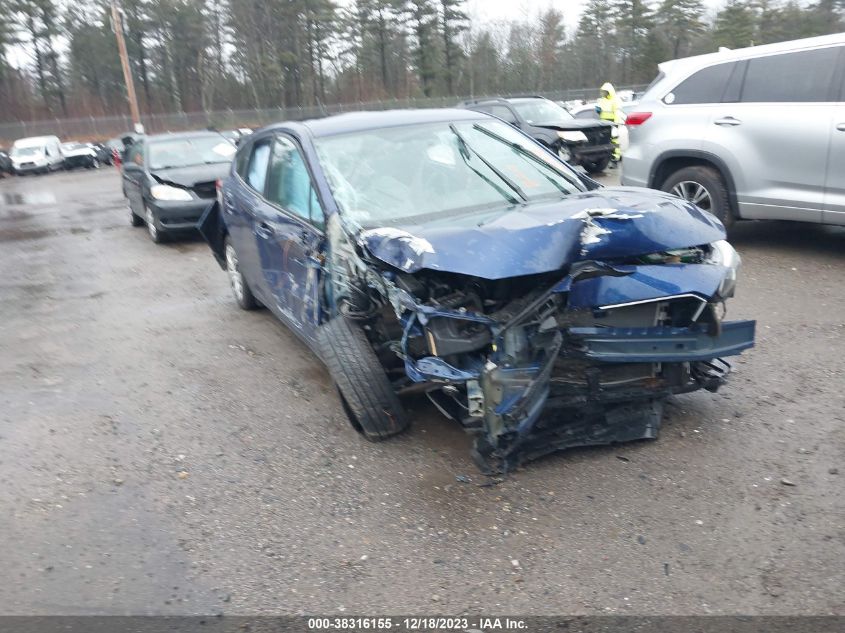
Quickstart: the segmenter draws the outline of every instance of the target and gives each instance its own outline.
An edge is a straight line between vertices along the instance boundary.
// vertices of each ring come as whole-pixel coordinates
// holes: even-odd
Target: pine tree
[[[755,17],[748,5],[738,0],[729,0],[724,8],[717,14],[712,36],[713,45],[717,47],[740,48],[754,45],[754,25]]]
[[[451,95],[455,94],[455,84],[458,77],[460,64],[465,55],[457,39],[462,32],[468,29],[468,18],[463,9],[466,0],[440,0],[440,29],[443,40],[443,49],[445,65],[445,77],[447,94]]]
[[[656,13],[656,18],[660,33],[668,44],[668,54],[674,59],[689,55],[692,47],[692,42],[704,32],[705,26],[703,21],[704,7],[701,0],[663,0]]]

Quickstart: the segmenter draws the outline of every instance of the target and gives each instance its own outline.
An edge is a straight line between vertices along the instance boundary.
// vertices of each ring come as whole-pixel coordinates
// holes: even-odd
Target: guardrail
[[[395,99],[314,106],[302,106],[259,109],[228,109],[224,110],[141,115],[141,119],[147,133],[200,129],[212,126],[222,129],[241,127],[255,128],[274,122],[288,120],[301,120],[356,110],[383,110],[399,108],[436,108],[453,106],[463,100],[485,98],[482,96],[467,97],[448,97]],[[132,130],[132,122],[128,115],[113,116],[68,118],[59,118],[35,121],[17,121],[0,123],[0,142],[7,146],[16,139],[30,136],[55,135],[68,140],[103,140],[124,134]],[[537,92],[548,98],[561,101],[584,100],[593,100],[599,97],[599,88]],[[645,85],[619,87],[618,90],[643,91]]]

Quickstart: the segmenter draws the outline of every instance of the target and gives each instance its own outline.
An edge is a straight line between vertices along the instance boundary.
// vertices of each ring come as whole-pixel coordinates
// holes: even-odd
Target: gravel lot
[[[377,446],[362,440],[347,424],[324,370],[308,350],[266,311],[242,313],[231,300],[227,280],[204,244],[196,240],[157,246],[130,223],[114,169],[0,180],[0,498],[2,557],[0,614],[416,613],[525,614],[845,614],[845,228],[755,222],[739,227],[733,240],[745,260],[737,296],[729,305],[730,318],[758,318],[758,346],[740,357],[731,384],[718,394],[698,393],[672,399],[660,440],[609,448],[569,451],[534,462],[497,487],[485,487],[468,455],[471,439],[421,401],[415,405],[412,432]]]

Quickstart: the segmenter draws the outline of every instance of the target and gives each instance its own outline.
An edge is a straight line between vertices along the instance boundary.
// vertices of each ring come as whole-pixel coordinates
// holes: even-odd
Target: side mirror
[[[123,161],[123,170],[126,172],[138,172],[142,171],[142,167],[136,163],[129,161],[130,162]]]

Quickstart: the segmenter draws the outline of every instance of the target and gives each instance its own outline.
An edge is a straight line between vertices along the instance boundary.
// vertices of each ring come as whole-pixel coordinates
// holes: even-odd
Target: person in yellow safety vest
[[[597,109],[600,119],[608,121],[616,125],[624,124],[624,118],[621,101],[617,96],[614,88],[611,83],[607,82],[600,87],[600,97],[597,102]],[[621,158],[618,135],[615,130],[612,139],[614,146],[612,157],[613,162],[618,162]]]

